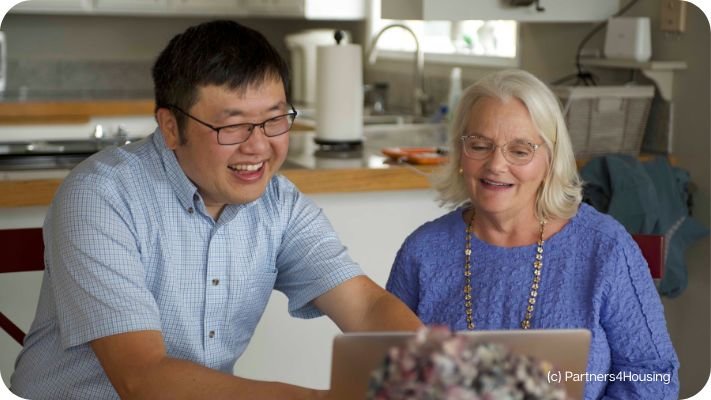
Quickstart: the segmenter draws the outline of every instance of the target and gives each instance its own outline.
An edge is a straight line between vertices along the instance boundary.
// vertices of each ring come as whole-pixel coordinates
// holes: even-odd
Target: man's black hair
[[[257,85],[272,79],[280,80],[284,86],[287,102],[290,98],[288,89],[289,81],[287,64],[274,48],[261,33],[230,20],[217,20],[190,27],[184,32],[175,36],[157,58],[152,70],[154,85],[156,108],[176,106],[187,112],[197,101],[198,87],[212,85],[220,86],[227,85],[230,89],[243,90],[252,85]],[[184,142],[185,116],[174,112],[177,119],[181,138]]]

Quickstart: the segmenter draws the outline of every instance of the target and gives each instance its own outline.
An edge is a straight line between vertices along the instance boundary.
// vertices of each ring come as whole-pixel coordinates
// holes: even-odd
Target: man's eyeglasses
[[[501,148],[504,158],[510,163],[516,165],[524,165],[529,163],[533,158],[536,151],[541,145],[522,140],[514,140],[506,143],[500,146],[495,144],[492,140],[484,137],[473,135],[466,135],[461,137],[463,148],[463,152],[466,157],[477,160],[482,160],[487,158],[493,154],[497,147]]]
[[[177,111],[191,119],[213,130],[217,133],[217,140],[220,145],[232,145],[242,143],[248,140],[256,127],[261,127],[265,136],[269,137],[273,137],[281,135],[289,131],[298,112],[291,106],[291,112],[268,119],[260,123],[242,123],[217,127],[207,123],[193,116],[174,105],[168,105],[168,107]]]

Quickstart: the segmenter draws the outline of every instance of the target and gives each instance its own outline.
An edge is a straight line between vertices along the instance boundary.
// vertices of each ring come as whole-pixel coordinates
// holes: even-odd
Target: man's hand
[[[167,356],[162,336],[159,331],[138,331],[109,336],[92,341],[91,346],[113,386],[122,399],[194,399],[198,398],[221,399],[293,399],[314,400],[325,399],[328,392],[300,387],[276,382],[267,382],[250,380],[223,373],[188,361],[171,358]]]

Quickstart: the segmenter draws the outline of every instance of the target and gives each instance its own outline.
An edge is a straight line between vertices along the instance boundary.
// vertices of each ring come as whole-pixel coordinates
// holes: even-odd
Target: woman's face
[[[475,135],[491,140],[498,147],[487,157],[480,160],[469,158],[462,152],[460,164],[464,180],[471,200],[478,213],[485,213],[503,219],[534,215],[535,211],[536,194],[546,175],[548,163],[548,153],[542,139],[538,133],[527,109],[520,100],[513,98],[503,101],[496,98],[484,97],[477,101],[470,110],[469,118],[464,135]],[[504,145],[516,141],[528,142],[540,145],[535,152],[531,161],[524,165],[514,165],[503,156],[502,149]]]

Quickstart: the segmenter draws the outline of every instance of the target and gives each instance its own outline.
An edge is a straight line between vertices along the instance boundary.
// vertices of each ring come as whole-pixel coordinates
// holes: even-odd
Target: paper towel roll
[[[351,44],[319,46],[317,50],[317,73],[318,77],[316,107],[316,142],[321,143],[358,143],[362,141],[363,129],[363,85],[362,54],[360,45]]]

